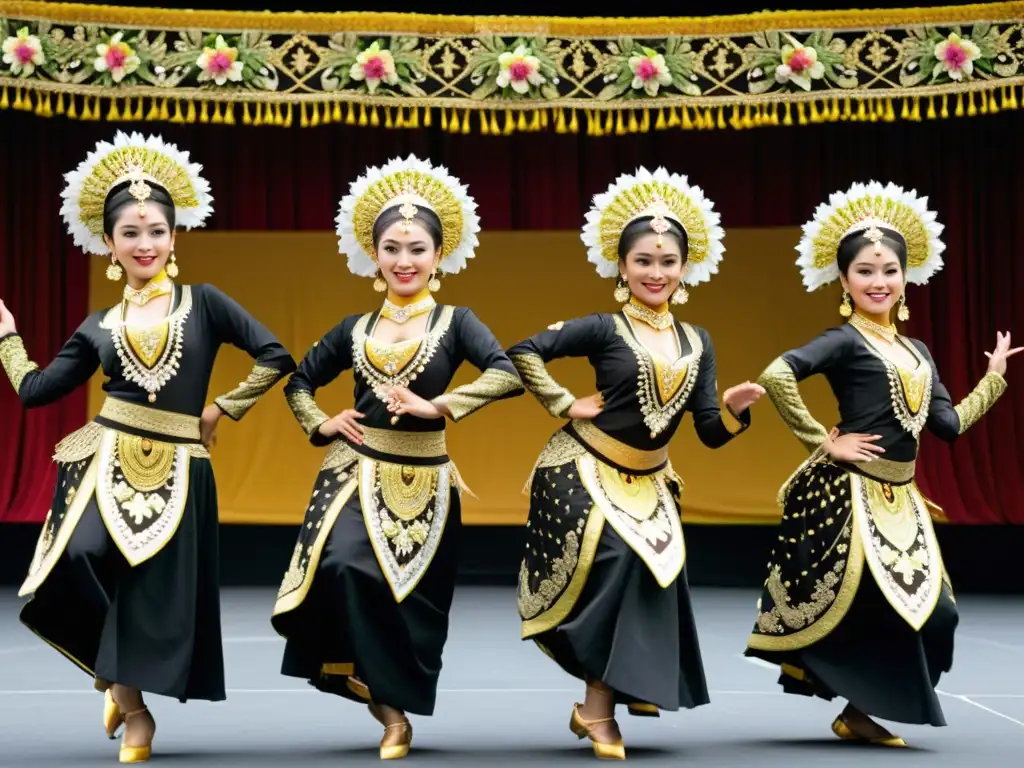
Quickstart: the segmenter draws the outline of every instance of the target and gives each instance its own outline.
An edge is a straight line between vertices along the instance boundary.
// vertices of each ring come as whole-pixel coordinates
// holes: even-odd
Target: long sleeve
[[[719,405],[715,351],[710,336],[705,332],[700,332],[703,345],[697,382],[690,397],[689,409],[693,415],[695,428],[699,438],[704,445],[712,449],[722,447],[735,436],[749,427],[751,417],[749,409],[738,415],[732,414],[727,407]]]
[[[352,316],[333,328],[309,350],[285,386],[285,394],[289,406],[306,435],[314,445],[325,445],[330,442],[319,434],[319,427],[330,418],[318,406],[314,398],[316,391],[332,382],[343,372],[352,367],[352,332],[357,316]]]
[[[569,390],[559,384],[548,372],[545,364],[552,360],[567,357],[588,357],[607,347],[615,337],[614,321],[608,315],[594,314],[588,316],[554,324],[546,330],[519,343],[508,350],[508,356],[518,372],[527,390],[556,418],[564,418],[576,398]]]
[[[87,338],[83,326],[67,341],[52,362],[42,370],[28,358],[21,336],[13,333],[0,340],[0,362],[25,408],[45,406],[58,400],[87,382],[97,369],[100,363],[96,350]]]
[[[811,453],[823,444],[828,434],[824,426],[815,420],[808,410],[799,392],[798,382],[813,375],[825,372],[838,363],[847,351],[848,338],[842,328],[832,328],[804,346],[787,352],[774,360],[758,378],[758,382],[765,390],[788,427]]]
[[[495,401],[521,395],[525,389],[515,368],[490,330],[469,309],[460,309],[457,326],[458,342],[467,360],[482,372],[481,376],[471,383],[456,388],[442,397],[453,421],[458,422],[466,416]]]
[[[951,442],[971,428],[988,411],[1007,389],[1007,382],[999,373],[987,372],[968,396],[954,406],[949,393],[941,381],[935,364],[924,344],[915,340],[915,348],[928,360],[933,372],[931,401],[926,425],[931,432],[944,441]]]
[[[235,301],[212,285],[203,285],[202,290],[210,318],[220,340],[246,352],[255,360],[255,364],[247,378],[231,391],[218,397],[214,401],[224,413],[234,420],[240,420],[265,393],[284,377],[296,369],[294,359],[270,331]]]

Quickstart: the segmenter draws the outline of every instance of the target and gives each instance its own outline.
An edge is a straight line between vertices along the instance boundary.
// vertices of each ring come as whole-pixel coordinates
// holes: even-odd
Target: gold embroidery
[[[52,459],[58,463],[71,463],[84,460],[92,456],[98,448],[105,430],[103,426],[94,422],[90,422],[63,438],[55,447]]]
[[[379,476],[383,501],[388,510],[403,521],[411,521],[420,515],[430,503],[434,495],[438,479],[438,469],[434,467],[419,467],[380,462],[379,467]]]
[[[200,437],[200,421],[198,417],[149,407],[107,396],[102,406],[99,417],[130,428],[178,439],[199,441]]]
[[[518,375],[498,369],[487,369],[473,382],[456,388],[445,396],[445,401],[453,421],[458,421],[475,411],[496,400],[523,389],[523,385]]]
[[[881,482],[892,483],[902,485],[910,482],[914,477],[916,469],[916,461],[900,462],[879,457],[870,461],[854,462],[847,462],[850,466],[855,467],[862,474]]]
[[[559,430],[549,440],[542,451],[535,467],[537,469],[559,466],[586,454],[586,448],[577,440],[563,430]]]
[[[543,359],[538,355],[529,353],[511,356],[510,359],[518,372],[523,384],[548,412],[557,418],[564,418],[575,401],[575,396],[568,390],[557,383],[547,370]]]
[[[307,437],[311,437],[330,417],[319,408],[311,393],[303,390],[288,393],[286,397],[288,405]]]
[[[0,361],[15,391],[19,391],[24,379],[29,373],[38,369],[38,365],[29,360],[21,336],[13,335],[0,341]]]
[[[810,451],[814,451],[825,442],[827,435],[825,428],[813,418],[807,409],[800,395],[796,379],[792,369],[783,358],[779,357],[774,360],[758,378],[758,382],[766,391],[780,415],[797,438]]]
[[[171,472],[175,458],[175,445],[123,433],[117,433],[117,453],[121,471],[130,486],[140,492],[151,492],[163,487]]]
[[[125,325],[125,335],[127,341],[142,363],[147,369],[152,369],[166,349],[169,333],[169,325],[166,321],[162,321],[156,325],[146,328],[139,328]]]
[[[652,354],[652,358],[657,386],[659,401],[663,403],[670,401],[686,378],[689,366],[685,360],[678,360],[673,363],[669,363],[657,355]]]
[[[884,537],[901,551],[905,552],[913,546],[918,532],[918,527],[909,498],[909,489],[904,486],[893,486],[887,483],[866,483],[868,498],[868,508],[876,526]]]
[[[421,339],[414,339],[393,343],[388,343],[367,338],[365,345],[366,355],[371,364],[381,372],[389,376],[394,376],[404,370],[419,350],[421,345]]]
[[[720,415],[723,425],[730,434],[736,435],[744,431],[746,426],[741,420],[737,418],[727,406],[723,403],[720,410]]]
[[[659,502],[658,490],[651,476],[638,476],[622,473],[603,462],[597,462],[598,476],[602,490],[606,493],[610,502],[640,522],[651,517],[657,509]]]
[[[928,362],[912,349],[910,344],[905,345],[918,361],[918,367],[914,370],[907,369],[894,363],[887,358],[872,339],[858,328],[868,350],[884,364],[890,385],[890,397],[894,413],[901,426],[917,440],[928,419],[932,390],[932,370]]]
[[[572,426],[577,435],[591,448],[618,466],[638,472],[656,470],[668,461],[668,447],[652,450],[646,450],[634,448],[605,433],[589,421],[573,420]]]
[[[840,560],[821,579],[817,580],[809,602],[792,605],[788,592],[781,578],[781,568],[777,564],[772,570],[766,583],[766,587],[774,603],[771,611],[758,613],[757,621],[758,630],[767,635],[780,635],[783,631],[783,625],[791,629],[799,630],[811,627],[835,601],[837,597],[836,588],[839,584],[846,564],[844,560]]]
[[[420,458],[440,458],[447,455],[446,434],[444,430],[425,432],[411,432],[369,427],[364,427],[363,438],[363,445],[372,450],[397,457]]]
[[[660,312],[638,302],[634,297],[622,307],[623,313],[650,326],[652,329],[661,331],[672,327],[675,321],[667,306]]]
[[[972,392],[954,408],[960,421],[959,433],[963,434],[977,422],[994,404],[1005,392],[1007,388],[1007,382],[1001,375],[995,372],[987,372]]]
[[[536,591],[532,591],[529,586],[530,576],[525,559],[521,563],[517,600],[520,617],[525,620],[532,619],[553,604],[568,584],[579,562],[580,546],[580,538],[583,528],[582,522],[576,531],[569,531],[566,535],[561,555],[550,561],[550,576],[540,581]]]
[[[359,457],[348,443],[339,440],[332,443],[320,467],[320,471],[333,470],[343,470],[356,461]]]
[[[240,382],[237,388],[226,394],[215,399],[216,404],[234,420],[239,420],[248,412],[261,396],[271,389],[280,379],[282,375],[280,371],[274,368],[257,364],[253,368],[244,382]]]

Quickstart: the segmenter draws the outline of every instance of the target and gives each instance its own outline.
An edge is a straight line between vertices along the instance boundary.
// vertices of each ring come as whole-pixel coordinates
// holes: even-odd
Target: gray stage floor
[[[961,620],[955,669],[941,683],[948,728],[898,727],[914,748],[896,750],[848,745],[833,738],[828,725],[843,704],[779,695],[775,672],[740,657],[757,597],[752,591],[695,589],[695,605],[712,700],[711,705],[648,720],[619,715],[629,759],[649,765],[763,766],[861,766],[870,758],[875,765],[1004,767],[1020,766],[1024,740],[1024,598],[960,597]],[[186,705],[153,696],[149,702],[159,724],[152,763],[203,768],[210,766],[331,766],[376,764],[380,728],[361,706],[319,693],[278,673],[282,643],[266,621],[275,595],[269,590],[228,590],[222,595],[229,701],[217,704],[196,702]],[[594,760],[587,742],[578,742],[566,728],[572,704],[579,698],[581,685],[561,672],[533,645],[519,641],[513,589],[466,587],[458,591],[435,717],[414,717],[415,743],[405,764],[518,765],[584,765]],[[109,766],[117,763],[117,743],[104,739],[100,723],[101,700],[86,677],[17,623],[17,599],[7,591],[0,598],[0,766]],[[884,637],[864,640],[884,644]]]

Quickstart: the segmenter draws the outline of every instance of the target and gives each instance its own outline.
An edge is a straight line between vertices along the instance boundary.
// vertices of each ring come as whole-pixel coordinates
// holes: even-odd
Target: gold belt
[[[419,432],[410,432],[364,427],[363,446],[378,453],[401,457],[426,459],[441,458],[447,456],[445,431]]]
[[[583,442],[599,454],[623,469],[647,472],[658,469],[668,462],[669,454],[667,446],[656,450],[642,450],[630,446],[605,433],[588,421],[574,420],[571,424],[573,431]]]
[[[844,464],[854,468],[859,473],[875,480],[895,484],[905,484],[911,482],[915,475],[916,461],[903,462],[880,458],[876,458],[870,461],[839,463],[840,468]]]
[[[110,422],[135,430],[161,435],[181,441],[201,441],[200,419],[195,416],[156,409],[111,397],[106,397],[98,417]]]

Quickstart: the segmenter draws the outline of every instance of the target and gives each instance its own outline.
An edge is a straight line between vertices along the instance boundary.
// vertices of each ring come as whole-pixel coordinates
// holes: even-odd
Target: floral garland
[[[835,13],[765,13],[715,19],[543,19],[507,17],[436,17],[411,14],[272,14],[183,12],[0,0],[0,106],[83,119],[158,120],[313,126],[333,122],[402,128],[429,125],[438,111],[445,130],[469,132],[474,121],[485,134],[544,129],[578,132],[585,117],[587,133],[598,135],[668,128],[736,128],[842,120],[896,120],[983,114],[1016,108],[1024,77],[1024,2],[889,12]],[[852,26],[814,29],[814,21]],[[393,34],[360,32],[354,29],[397,29]],[[651,22],[658,21],[667,34],[652,35]],[[217,21],[222,29],[195,26]],[[277,31],[281,25],[308,31]],[[468,31],[499,28],[496,34]],[[573,35],[573,30],[605,33]]]

